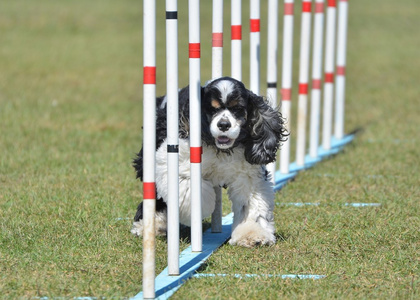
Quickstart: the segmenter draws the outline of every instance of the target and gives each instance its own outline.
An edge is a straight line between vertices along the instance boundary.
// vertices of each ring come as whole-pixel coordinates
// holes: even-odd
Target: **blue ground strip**
[[[276,191],[280,190],[284,185],[292,179],[301,171],[312,167],[319,162],[331,156],[336,154],[342,150],[344,146],[351,142],[354,138],[354,135],[347,135],[339,140],[333,137],[331,139],[331,149],[325,150],[321,145],[318,149],[318,158],[313,158],[308,155],[305,156],[305,162],[303,166],[297,165],[296,162],[290,164],[288,174],[283,174],[279,171],[276,172],[274,178],[275,178],[274,189]]]
[[[300,202],[295,202],[283,203],[277,202],[276,205],[285,206],[294,206],[298,207],[309,206],[320,206],[321,204],[322,203]],[[352,207],[380,207],[381,205],[381,203],[344,203],[343,206]]]
[[[168,275],[168,268],[166,268],[157,276],[155,281],[156,299],[167,299],[177,291],[183,283],[194,275],[196,271],[209,257],[213,252],[229,239],[231,232],[231,228],[233,221],[233,212],[222,218],[222,233],[212,233],[210,228],[203,235],[203,252],[192,252],[191,246],[186,249],[181,253],[179,262],[180,266],[180,276],[172,276]],[[143,299],[143,292],[141,292],[131,299]]]
[[[196,278],[211,277],[232,277],[241,279],[244,278],[266,278],[264,277],[272,278],[274,277],[284,279],[315,279],[313,280],[321,279],[326,277],[326,275],[303,274],[249,274],[213,274],[201,273],[197,273],[192,277]]]
[[[180,276],[169,276],[167,267],[156,277],[155,282],[156,299],[167,299],[171,296],[191,277],[202,277],[229,276],[224,274],[197,274],[196,271],[210,256],[217,249],[230,238],[233,219],[233,213],[222,218],[222,233],[212,233],[210,228],[203,235],[203,252],[192,252],[191,246],[182,252],[180,256]],[[285,184],[296,176],[298,172],[309,168],[313,166],[324,159],[341,151],[344,146],[353,140],[354,135],[346,135],[343,139],[339,140],[332,138],[331,143],[331,149],[327,151],[320,147],[318,151],[319,158],[314,159],[308,156],[305,157],[305,162],[304,166],[297,166],[294,162],[290,166],[290,174],[282,174],[276,171],[274,189],[275,191],[280,190]],[[267,275],[247,274],[243,275],[235,274],[230,276],[255,277],[262,276],[302,279],[320,279],[325,277],[325,275],[288,274],[284,275]],[[143,299],[143,291],[134,296],[132,299]]]

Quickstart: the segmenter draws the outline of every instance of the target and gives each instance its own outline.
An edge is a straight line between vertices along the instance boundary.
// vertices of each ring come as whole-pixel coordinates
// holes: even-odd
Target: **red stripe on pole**
[[[328,7],[336,7],[336,1],[334,0],[328,0]]]
[[[312,84],[312,89],[321,89],[321,80],[319,79],[313,79]]]
[[[223,33],[213,33],[212,36],[212,47],[223,47]]]
[[[281,89],[281,94],[283,102],[284,101],[290,101],[291,99],[291,93],[292,93],[291,89]]]
[[[156,199],[156,189],[155,182],[144,182],[143,185],[143,199],[145,200],[150,199],[148,200],[155,199]]]
[[[322,2],[316,2],[315,5],[315,13],[323,13],[324,11],[324,3]]]
[[[302,2],[302,12],[309,12],[310,14],[311,10],[311,2],[307,1],[303,1],[305,2]]]
[[[242,38],[242,26],[240,25],[232,25],[231,28],[231,39],[234,40],[241,40]]]
[[[202,149],[202,147],[190,147],[190,162],[193,163],[201,163]]]
[[[345,76],[345,70],[346,72],[345,67],[346,66],[337,66],[336,70],[336,74],[338,75]]]
[[[300,83],[299,86],[299,94],[307,95],[308,93],[308,84],[306,83]]]
[[[145,66],[143,69],[143,83],[146,84],[156,84],[156,67],[149,67]]]
[[[253,32],[260,32],[260,19],[250,19],[250,31]]]
[[[334,73],[325,73],[325,82],[328,83],[333,83],[334,81]]]
[[[200,58],[200,43],[189,43],[189,58]]]
[[[284,6],[284,15],[293,15],[294,8],[294,4],[292,3],[285,3]]]

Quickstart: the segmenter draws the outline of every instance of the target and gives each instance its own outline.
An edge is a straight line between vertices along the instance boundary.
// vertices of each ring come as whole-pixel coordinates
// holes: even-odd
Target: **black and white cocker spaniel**
[[[234,214],[230,244],[251,247],[258,245],[272,245],[276,242],[273,211],[275,197],[270,177],[265,165],[275,161],[277,150],[287,134],[281,114],[277,109],[273,109],[263,97],[257,95],[245,88],[244,84],[230,77],[224,77],[209,82],[201,88],[202,134],[203,153],[202,158],[202,218],[209,217],[215,209],[215,186],[227,187]],[[189,90],[187,86],[179,91],[179,215],[181,224],[190,226],[190,172],[189,139]],[[156,184],[157,195],[156,214],[156,234],[166,233],[167,173],[167,144],[166,97],[161,97],[157,99]],[[142,235],[143,225],[142,203],[139,204],[131,232],[136,235]],[[143,165],[142,149],[133,162],[138,178],[142,179]]]

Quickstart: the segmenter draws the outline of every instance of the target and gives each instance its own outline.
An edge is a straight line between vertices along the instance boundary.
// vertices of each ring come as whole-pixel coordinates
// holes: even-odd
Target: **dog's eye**
[[[243,107],[239,105],[235,105],[231,107],[229,107],[229,111],[238,119],[242,119],[246,120],[247,118],[247,110]]]
[[[231,108],[237,106],[239,104],[239,100],[236,99],[236,100],[229,101],[227,105],[227,107]]]

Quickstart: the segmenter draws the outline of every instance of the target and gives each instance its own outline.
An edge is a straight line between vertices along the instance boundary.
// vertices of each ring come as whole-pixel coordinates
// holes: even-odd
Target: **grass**
[[[129,234],[130,220],[116,218],[131,218],[141,197],[141,187],[135,179],[130,160],[141,145],[141,127],[142,5],[137,1],[64,1],[42,0],[35,3],[17,0],[4,2],[0,13],[0,274],[0,298],[9,299],[17,298],[90,296],[116,298],[131,297],[141,290],[141,241]],[[346,130],[363,129],[354,142],[343,153],[304,172],[277,194],[276,202],[318,202],[323,205],[306,207],[275,206],[276,226],[279,240],[274,247],[245,249],[224,245],[209,260],[201,271],[206,273],[273,274],[302,273],[328,275],[322,280],[287,280],[267,277],[238,279],[229,277],[192,279],[174,295],[173,299],[212,298],[218,299],[263,298],[380,298],[415,299],[419,297],[420,271],[419,149],[419,96],[418,72],[420,68],[418,31],[420,8],[416,0],[409,0],[404,3],[374,0],[365,3],[350,1],[346,114]],[[210,79],[210,14],[203,14],[202,79]],[[158,59],[158,94],[164,94],[164,22],[159,20]],[[157,240],[157,273],[166,266],[166,240]],[[180,46],[187,51],[186,10],[180,10]],[[342,207],[344,202],[381,202],[381,207],[359,208]],[[187,85],[187,59],[180,54],[180,85]],[[225,38],[225,70],[229,73],[229,44]],[[225,32],[229,32],[229,3],[225,2]],[[243,71],[248,74],[248,49],[245,48]],[[209,10],[210,2],[202,1],[202,11]],[[298,48],[296,43],[294,63],[297,71]],[[164,7],[159,3],[159,14],[164,21]],[[299,17],[294,31],[299,34]],[[244,26],[245,45],[248,27]],[[267,24],[262,20],[263,33]],[[262,68],[262,83],[266,75]],[[189,240],[182,240],[183,248]],[[245,10],[243,20],[249,16]],[[264,32],[261,37],[264,46]]]

